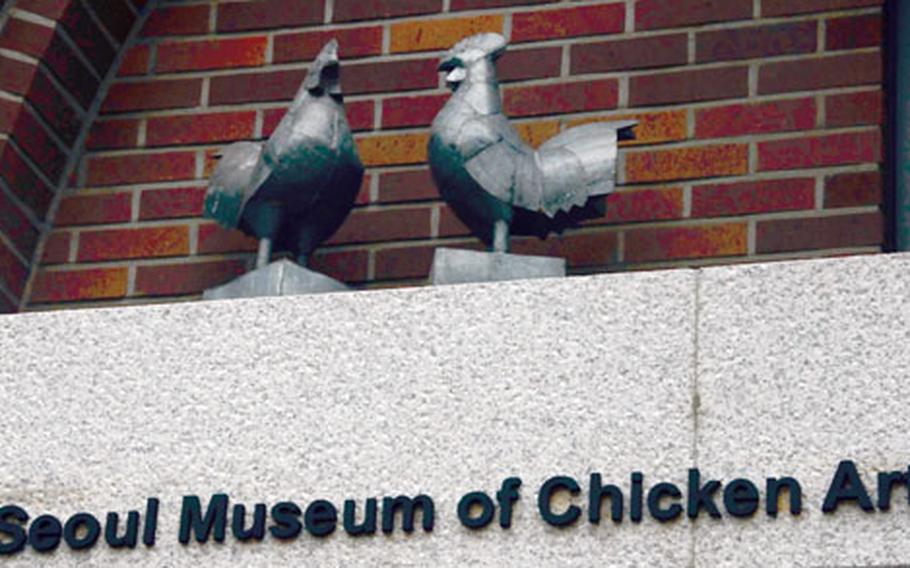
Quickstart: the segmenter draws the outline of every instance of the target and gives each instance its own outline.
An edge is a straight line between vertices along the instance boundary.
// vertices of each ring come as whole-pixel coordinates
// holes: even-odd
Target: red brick
[[[180,187],[164,189],[146,190],[141,193],[139,220],[145,220],[179,218],[202,216],[206,187]]]
[[[870,47],[882,45],[883,28],[884,24],[882,16],[878,14],[870,14],[868,15],[834,18],[827,21],[826,26],[826,43],[825,47],[828,51]]]
[[[65,12],[59,21],[89,61],[102,77],[108,71],[116,56],[115,50],[94,20],[80,2],[69,2]]]
[[[53,196],[53,192],[25,161],[18,152],[10,145],[0,141],[0,176],[6,181],[9,188],[35,213],[38,218],[43,218]]]
[[[624,32],[625,24],[625,5],[621,3],[610,4],[516,13],[512,17],[512,28],[511,41],[517,42],[616,33]]]
[[[286,0],[256,0],[258,1],[223,3],[218,4],[217,23],[217,31],[222,32],[230,32],[303,26],[323,23],[323,2],[316,1],[290,2]]]
[[[430,207],[415,207],[409,208],[374,210],[360,209],[353,211],[344,224],[329,240],[328,244],[340,244],[370,242],[378,242],[422,238],[428,238],[430,234]]]
[[[92,126],[86,143],[88,148],[93,150],[127,148],[135,147],[137,141],[139,121],[134,119],[126,119],[122,120],[116,120],[96,121]]]
[[[303,82],[306,72],[301,70],[285,70],[263,73],[233,74],[226,76],[211,77],[209,101],[212,105],[291,100]]]
[[[129,49],[124,56],[118,71],[118,76],[130,76],[145,75],[149,72],[150,50],[149,45],[138,45]]]
[[[685,65],[688,61],[687,53],[688,39],[686,34],[668,34],[649,37],[572,45],[570,55],[572,74],[594,73],[601,72],[653,68],[680,65]]]
[[[745,223],[728,223],[689,227],[645,228],[627,231],[625,235],[624,261],[629,263],[716,257],[744,255],[747,250],[747,232]]]
[[[859,53],[789,61],[765,64],[760,67],[758,90],[760,94],[770,94],[869,84],[877,84],[882,82],[882,59],[880,53]]]
[[[255,111],[234,112],[168,116],[149,118],[147,124],[146,145],[150,147],[174,145],[197,144],[245,140],[253,137],[256,117]]]
[[[11,292],[18,297],[22,295],[29,273],[27,267],[1,239],[0,242],[0,284],[2,284]]]
[[[75,109],[47,76],[44,71],[39,71],[35,76],[27,98],[32,105],[60,138],[67,144],[72,145],[75,141],[82,127],[82,119]]]
[[[512,243],[512,252],[516,254],[524,254],[559,257],[566,259],[569,268],[577,268],[597,266],[604,267],[615,264],[619,261],[617,233],[612,232],[606,232],[583,234],[572,234],[550,237],[544,240],[531,237],[517,238]]]
[[[367,280],[368,259],[369,253],[364,250],[354,250],[350,251],[318,251],[310,258],[310,268],[343,282],[361,282]]]
[[[439,195],[428,169],[423,169],[384,173],[379,177],[379,189],[378,202],[387,203],[437,199]]]
[[[6,99],[0,99],[0,132],[7,133],[11,133],[13,130],[19,114],[22,110],[22,106],[21,103]]]
[[[19,146],[45,174],[50,180],[55,181],[62,174],[66,161],[66,155],[49,136],[43,125],[29,112],[19,112],[13,136]]]
[[[30,299],[32,303],[48,303],[122,298],[126,295],[128,271],[126,267],[118,268],[58,271],[41,271],[36,275]]]
[[[347,102],[344,104],[345,108],[345,112],[349,125],[353,131],[372,130],[374,125],[374,115],[375,103],[370,100],[360,100],[362,101]],[[277,108],[264,110],[263,127],[263,136],[267,137],[272,134],[288,110],[287,108]]]
[[[380,54],[382,50],[382,27],[377,26],[350,28],[326,31],[310,31],[299,33],[283,34],[275,36],[273,60],[277,63],[312,60],[330,39],[337,39],[339,43],[339,56],[343,58],[361,57]]]
[[[265,36],[212,40],[199,40],[180,42],[168,42],[158,45],[156,71],[162,72],[188,71],[259,66],[264,64],[268,40]]]
[[[155,110],[194,107],[199,104],[201,95],[202,79],[188,79],[162,80],[121,83],[116,83],[112,85],[102,106],[102,113],[112,113],[145,110]]]
[[[756,252],[760,254],[881,245],[884,240],[882,217],[879,212],[825,217],[775,220],[759,222],[756,231]]]
[[[729,67],[673,72],[668,72],[632,77],[630,81],[630,106],[663,105],[746,97],[748,93],[748,69],[744,67]]]
[[[0,314],[10,314],[18,312],[18,306],[15,304],[3,294],[0,294]]]
[[[865,125],[878,125],[883,123],[884,103],[884,92],[876,90],[863,92],[828,96],[825,102],[826,107],[825,118],[826,125],[830,127],[841,127]]]
[[[695,186],[692,191],[692,205],[691,216],[696,217],[714,217],[810,209],[814,207],[815,180],[811,178],[795,178],[797,179],[763,180],[724,184]]]
[[[55,33],[50,45],[43,55],[42,62],[51,70],[68,92],[74,96],[85,109],[89,108],[94,99],[99,87],[99,83],[89,69],[73,52],[68,43],[64,41],[59,33]]]
[[[635,8],[636,30],[646,30],[662,28],[679,27],[715,22],[751,19],[753,15],[753,0],[638,0]]]
[[[30,257],[38,241],[38,232],[29,220],[22,208],[11,200],[4,191],[0,191],[0,231],[7,236],[10,240],[26,257]]]
[[[768,57],[790,54],[815,52],[817,45],[817,22],[808,21],[703,32],[697,34],[697,58],[699,62],[719,61]]]
[[[257,240],[244,234],[238,230],[228,230],[213,223],[199,226],[198,248],[199,254],[212,254],[256,251],[258,247]]]
[[[437,87],[439,74],[437,70],[438,60],[434,59],[418,59],[412,60],[346,65],[342,70],[342,85],[346,94],[355,94],[379,92],[390,92],[421,89],[431,89]]]
[[[436,247],[432,246],[406,246],[378,250],[375,254],[375,280],[381,280],[408,279],[425,278],[429,275]]]
[[[0,47],[27,54],[40,59],[52,43],[55,32],[52,28],[15,18],[10,18],[0,33]]]
[[[452,0],[451,5],[451,10],[454,11],[487,8],[521,6],[532,4],[544,4],[557,2],[559,0]]]
[[[820,167],[858,163],[875,163],[881,160],[881,133],[876,131],[874,132],[835,134],[821,136],[765,142],[759,144],[759,168],[763,171],[781,170]]]
[[[8,58],[0,54],[0,89],[19,95],[27,95],[38,67],[24,62]]]
[[[152,12],[142,29],[141,35],[148,37],[176,35],[195,35],[206,34],[209,30],[210,5],[192,5],[190,6],[170,6],[158,8]]]
[[[382,103],[382,127],[387,128],[394,128],[429,125],[446,102],[451,96],[447,95],[426,95],[386,98]]]
[[[89,158],[88,163],[86,181],[87,186],[120,185],[125,184],[193,179],[195,175],[196,156],[194,152],[168,152],[164,153],[128,155]]]
[[[630,153],[626,154],[626,182],[631,183],[654,182],[738,175],[742,175],[748,172],[748,146],[744,144],[726,144],[711,146],[679,148],[656,151]]]
[[[70,4],[70,0],[17,0],[16,5],[17,9],[34,13],[45,17],[52,20],[60,20],[65,14]]]
[[[62,227],[76,225],[87,225],[130,222],[132,213],[132,192],[118,192],[92,195],[70,195],[62,198],[54,221],[55,226]]]
[[[386,18],[442,12],[442,0],[410,0],[406,1],[396,0],[335,0],[333,12],[333,21],[338,22]]]
[[[544,48],[533,48],[509,50],[496,62],[498,81],[503,82],[526,80],[536,78],[555,77],[560,75],[561,71],[562,49],[558,47],[546,47]]]
[[[67,262],[69,257],[70,245],[72,233],[68,231],[55,231],[49,235],[46,241],[45,240],[41,263],[45,265],[62,264]]]
[[[78,259],[81,262],[102,261],[121,259],[149,258],[189,255],[189,231],[187,226],[169,226],[167,227],[158,227],[88,231],[81,232],[79,240]]]
[[[137,268],[135,292],[139,296],[177,296],[199,294],[205,290],[225,283],[236,278],[246,272],[246,262],[242,260],[223,260],[215,261],[147,266],[141,266]]]
[[[560,84],[509,88],[504,93],[504,110],[511,116],[532,116],[607,109],[616,108],[618,101],[618,82],[614,79],[601,79],[603,80],[584,81]]]
[[[851,8],[882,5],[883,0],[762,0],[762,16],[775,16],[790,15],[806,13],[816,13]]]
[[[812,98],[752,104],[738,104],[699,110],[696,113],[696,137],[701,138],[714,138],[796,130],[812,130],[816,124],[816,103]]]
[[[442,237],[468,236],[472,234],[469,228],[459,219],[457,215],[451,207],[447,205],[443,205],[440,209],[439,232],[439,236]]]
[[[123,42],[131,30],[136,17],[125,0],[87,0],[88,3],[107,29],[118,41]]]
[[[825,179],[824,208],[836,208],[878,205],[882,203],[883,189],[882,175],[877,171],[850,173],[829,176]]]
[[[681,218],[683,211],[683,198],[681,188],[660,189],[626,190],[612,193],[608,198],[605,218],[585,222],[586,226],[604,223],[615,224],[675,219]]]

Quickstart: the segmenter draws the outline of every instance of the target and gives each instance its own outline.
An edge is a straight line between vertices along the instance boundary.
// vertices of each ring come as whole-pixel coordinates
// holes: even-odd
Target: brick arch
[[[145,7],[149,17],[120,51],[121,65],[105,86],[76,168],[58,186],[58,205],[31,280],[28,308],[195,299],[204,290],[250,268],[256,243],[236,232],[226,231],[201,217],[202,200],[214,153],[231,141],[264,138],[273,130],[321,44],[333,35],[341,41],[347,112],[368,170],[356,209],[342,229],[317,252],[316,268],[361,288],[424,283],[436,246],[480,246],[436,194],[424,161],[428,124],[448,95],[435,69],[439,51],[463,35],[487,29],[511,35],[511,46],[499,64],[506,109],[524,138],[536,145],[564,128],[594,120],[636,117],[641,123],[638,140],[623,147],[619,191],[610,198],[607,215],[550,240],[516,239],[516,253],[564,255],[575,273],[880,251],[883,239],[881,214],[882,0],[727,0],[719,10],[713,0],[268,0],[164,0]],[[69,2],[33,0],[33,5],[56,6]],[[88,11],[101,0],[75,3]]]
[[[93,104],[105,79],[138,18],[144,2],[128,0],[8,0],[3,3],[0,21],[0,313],[14,311],[22,304],[39,240],[51,214],[56,197],[75,162],[84,133],[92,122]]]

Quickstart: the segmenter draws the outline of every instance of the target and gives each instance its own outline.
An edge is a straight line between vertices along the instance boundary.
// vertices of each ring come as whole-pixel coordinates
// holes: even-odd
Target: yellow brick
[[[392,53],[449,49],[462,38],[482,32],[503,33],[503,16],[499,15],[471,17],[440,20],[415,20],[398,23],[391,26],[391,41],[390,48]]]
[[[535,148],[539,146],[547,140],[555,136],[559,133],[559,121],[541,121],[539,122],[532,122],[518,123],[514,125],[518,133],[526,143]]]
[[[731,175],[740,175],[748,172],[748,146],[744,144],[721,145],[687,148],[648,152],[630,153],[626,155],[626,182],[631,183],[706,178]]]
[[[688,120],[687,111],[683,110],[608,116],[588,117],[574,120],[569,123],[570,127],[596,122],[605,122],[623,120],[638,120],[640,124],[635,128],[636,140],[622,141],[620,146],[633,146],[662,143],[684,140],[688,138]]]
[[[380,166],[424,163],[427,159],[427,146],[429,135],[425,133],[416,133],[414,134],[403,134],[362,137],[357,140],[357,147],[364,165],[369,166]]]

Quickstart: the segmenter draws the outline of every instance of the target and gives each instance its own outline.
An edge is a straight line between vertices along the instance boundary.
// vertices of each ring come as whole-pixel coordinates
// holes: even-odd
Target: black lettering
[[[834,513],[842,501],[855,501],[863,511],[874,512],[873,504],[853,462],[848,459],[840,462],[830,485],[822,506],[822,511],[826,513]]]
[[[307,508],[304,517],[305,526],[307,531],[316,537],[324,537],[333,533],[337,524],[337,510],[333,504],[324,500],[315,500]]]
[[[180,543],[185,544],[189,543],[191,529],[198,543],[205,543],[212,534],[215,541],[220,543],[224,541],[227,521],[228,495],[223,494],[217,494],[212,496],[204,518],[202,517],[200,499],[196,496],[184,496],[182,505],[178,539]]]
[[[661,500],[666,497],[677,499],[681,498],[682,494],[677,486],[671,483],[660,483],[651,488],[648,494],[647,501],[648,510],[651,516],[662,523],[671,521],[679,517],[683,512],[683,507],[676,502],[666,509],[661,507]]]
[[[29,543],[35,551],[43,553],[52,551],[58,547],[61,539],[63,527],[58,519],[49,515],[43,515],[35,519],[29,530]]]
[[[906,473],[901,471],[894,472],[882,472],[878,474],[878,508],[882,511],[886,511],[890,509],[893,489],[895,485],[902,484],[907,487],[908,477]]]
[[[148,547],[153,547],[155,543],[156,537],[157,525],[159,506],[159,500],[155,498],[151,498],[147,500],[146,518],[143,533],[143,544]]]
[[[377,515],[377,502],[375,498],[367,498],[365,506],[365,512],[364,521],[359,525],[356,524],[356,504],[354,500],[346,500],[344,505],[343,520],[343,525],[345,530],[349,535],[354,536],[368,535],[375,534],[377,525],[376,519]]]
[[[92,515],[85,513],[79,513],[71,517],[64,526],[63,537],[67,544],[74,550],[82,550],[91,548],[96,544],[101,532],[101,527],[99,521]],[[80,526],[85,526],[85,534],[81,537],[78,535]]]
[[[538,507],[540,514],[544,521],[553,526],[562,527],[568,526],[576,522],[581,514],[581,508],[571,504],[563,514],[557,514],[552,511],[550,507],[553,493],[560,490],[567,490],[573,496],[577,495],[580,491],[580,487],[573,478],[564,476],[559,476],[548,479],[541,487],[538,496]]]
[[[767,515],[773,517],[777,517],[779,506],[779,496],[781,488],[786,488],[789,494],[790,508],[791,515],[797,516],[801,514],[802,498],[801,486],[797,480],[791,477],[777,478],[768,478],[766,484],[767,496],[766,507]]]
[[[723,500],[725,508],[731,516],[742,518],[751,516],[755,514],[759,507],[759,493],[757,487],[750,481],[746,479],[735,479],[727,484],[723,493]]]
[[[639,472],[633,472],[631,475],[630,513],[630,520],[635,523],[641,523],[643,516],[643,474]]]
[[[264,537],[265,533],[266,513],[266,505],[257,503],[254,507],[253,520],[252,526],[248,529],[245,528],[246,507],[241,504],[236,504],[233,509],[232,522],[231,526],[234,537],[239,541],[243,542],[251,540],[261,541]]]
[[[280,502],[273,507],[271,511],[271,516],[275,524],[269,529],[270,534],[276,539],[285,540],[293,539],[298,537],[303,527],[299,519],[302,513],[301,509],[294,503],[290,502]]]
[[[402,528],[407,534],[414,531],[414,517],[417,507],[422,511],[422,526],[424,531],[429,532],[433,530],[435,517],[434,502],[430,497],[425,495],[419,495],[413,498],[399,496],[395,498],[387,497],[383,498],[382,511],[382,532],[388,534],[393,533],[395,514],[399,509],[402,513]]]
[[[713,499],[714,493],[721,487],[721,483],[716,480],[709,481],[703,485],[700,485],[700,472],[697,468],[689,469],[688,478],[688,501],[687,514],[689,518],[693,519],[697,518],[703,507],[711,517],[720,518],[721,515]]]
[[[108,512],[105,525],[105,541],[110,547],[115,549],[126,548],[135,548],[138,537],[139,513],[135,511],[130,511],[127,515],[126,531],[122,537],[118,536],[119,516],[117,512]]]
[[[496,496],[500,509],[499,523],[501,528],[507,529],[511,527],[513,504],[518,500],[519,496],[518,490],[521,486],[522,482],[520,478],[516,477],[510,477],[503,481],[501,489],[497,492]]]
[[[481,491],[475,491],[464,495],[460,500],[457,507],[457,512],[460,522],[466,527],[473,530],[484,528],[493,520],[495,513],[495,506],[492,499],[485,493]],[[480,507],[480,513],[477,517],[472,516],[472,509],[476,507]]]
[[[610,484],[602,486],[602,476],[598,473],[594,473],[590,475],[589,498],[589,522],[596,525],[600,523],[602,503],[605,498],[609,498],[611,503],[611,518],[614,523],[621,523],[623,516],[623,495],[621,491],[617,486]]]
[[[0,507],[0,555],[10,555],[15,554],[23,550],[27,541],[27,534],[22,525],[28,522],[29,517],[25,510],[15,505]],[[20,524],[14,524],[9,520],[13,520]],[[5,536],[10,539],[1,538]]]

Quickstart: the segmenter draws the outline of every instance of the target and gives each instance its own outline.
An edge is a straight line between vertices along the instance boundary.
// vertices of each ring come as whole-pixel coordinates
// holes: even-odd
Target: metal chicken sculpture
[[[278,251],[291,251],[298,265],[305,266],[315,248],[338,229],[352,208],[361,185],[363,171],[342,103],[337,42],[332,40],[324,46],[310,67],[307,76],[288,111],[267,142],[238,142],[225,148],[211,179],[205,202],[205,215],[230,228],[237,228],[260,239],[257,269],[267,265],[273,248]]]
[[[590,124],[569,129],[545,142],[536,151],[524,143],[504,115],[494,62],[504,53],[507,43],[500,34],[485,33],[463,39],[442,57],[439,69],[448,73],[446,80],[453,93],[433,122],[429,144],[429,160],[434,180],[442,196],[452,207],[460,219],[495,252],[508,252],[510,234],[534,235],[545,238],[550,231],[558,232],[582,219],[603,213],[589,206],[589,198],[607,195],[613,191],[618,139],[633,138],[634,121]]]

